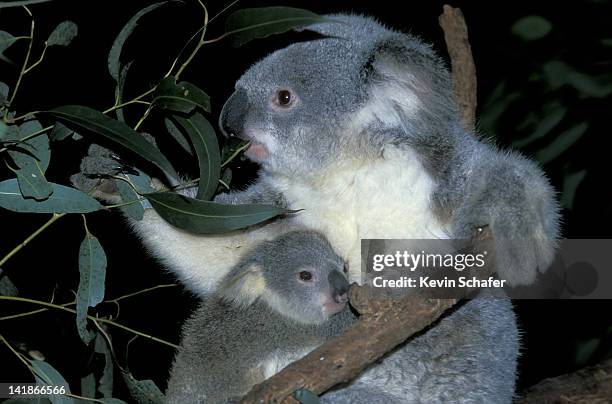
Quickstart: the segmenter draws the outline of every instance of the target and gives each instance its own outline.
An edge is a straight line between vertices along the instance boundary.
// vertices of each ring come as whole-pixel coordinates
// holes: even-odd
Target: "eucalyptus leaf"
[[[307,389],[298,389],[293,394],[296,400],[300,402],[302,404],[319,404],[319,399],[317,395],[311,391]]]
[[[8,129],[7,125],[2,121],[0,121],[0,141],[4,140]]]
[[[152,144],[137,132],[122,122],[112,119],[100,112],[87,107],[74,105],[67,105],[45,112],[70,127],[74,126],[79,129],[96,133],[105,137],[136,153],[146,160],[155,164],[167,174],[178,179],[178,175],[166,157]]]
[[[0,82],[0,106],[6,105],[8,98],[10,90],[8,85],[4,82]],[[0,40],[1,42],[1,37]]]
[[[546,164],[560,156],[576,142],[578,141],[587,130],[589,125],[588,122],[581,122],[560,134],[560,135],[545,148],[537,152],[534,157],[538,161],[542,164]]]
[[[0,56],[3,56],[3,52],[11,46],[16,40],[16,38],[11,34],[5,31],[0,30]]]
[[[52,0],[24,0],[20,1],[6,1],[0,2],[0,9],[3,8],[14,7],[28,5],[41,3],[50,1]]]
[[[282,33],[292,29],[328,20],[312,12],[303,9],[288,7],[264,7],[260,8],[247,8],[236,11],[229,16],[226,23],[226,36],[229,36],[233,46],[240,46],[254,39]]]
[[[67,394],[71,393],[69,385],[61,374],[47,362],[39,360],[31,360],[30,362],[35,374],[37,384],[43,386],[64,386]],[[73,398],[63,395],[47,395],[52,404],[71,404],[75,403]]]
[[[107,259],[103,248],[96,237],[87,232],[85,237],[81,244],[79,252],[79,264],[80,280],[76,297],[76,319],[77,329],[81,338],[86,344],[90,343],[95,334],[91,333],[87,330],[87,312],[89,307],[94,307],[104,299],[105,287],[105,282]]]
[[[543,38],[545,36],[551,31],[552,25],[549,20],[537,15],[530,15],[520,19],[514,23],[511,29],[512,33],[517,36],[526,41],[531,41]]]
[[[174,118],[178,124],[189,137],[198,157],[200,177],[198,188],[197,199],[208,200],[213,196],[218,186],[218,182],[220,175],[221,157],[216,134],[213,127],[201,114],[196,112],[188,118],[177,115]]]
[[[148,6],[136,13],[123,27],[114,41],[108,56],[108,69],[111,76],[118,82],[119,80],[121,68],[120,59],[121,52],[125,42],[132,33],[136,27],[140,18],[144,15],[154,10],[168,2],[160,2]]]
[[[191,155],[193,155],[193,151],[189,143],[183,134],[180,130],[174,123],[171,119],[165,117],[164,121],[166,128],[169,133],[179,144],[183,149]]]
[[[25,198],[32,198],[38,201],[46,200],[53,192],[53,189],[50,183],[46,179],[44,173],[35,164],[24,166],[23,168],[13,171],[16,174],[21,194]]]
[[[93,198],[82,192],[72,188],[52,183],[53,193],[48,199],[41,201],[36,201],[32,199],[24,199],[19,189],[17,179],[10,179],[0,183],[0,207],[17,212],[42,213],[86,213],[99,210],[103,208],[101,204]]]
[[[103,398],[97,400],[105,404],[128,404],[124,401],[116,398]]]
[[[50,160],[50,155],[49,140],[47,134],[40,134],[34,137],[24,141],[28,137],[33,134],[40,131],[42,127],[39,122],[35,120],[24,122],[21,126],[11,126],[7,139],[21,142],[18,150],[9,150],[9,155],[18,167],[23,168],[28,165],[35,165],[42,174],[47,170]]]
[[[115,179],[115,183],[118,191],[121,197],[122,202],[125,203],[136,201],[136,202],[128,204],[122,206],[122,211],[126,214],[131,218],[139,221],[143,219],[144,213],[144,208],[142,204],[139,200],[140,196],[136,193],[130,184],[123,180]],[[130,179],[125,175],[121,176],[127,180]]]
[[[77,35],[78,33],[78,26],[74,22],[70,21],[64,21],[59,24],[51,33],[48,38],[46,42],[47,46],[68,46]]]
[[[56,122],[53,128],[49,134],[49,137],[51,141],[60,141],[65,139],[73,135],[74,131],[68,128],[60,122]]]
[[[549,133],[558,125],[566,114],[568,110],[567,108],[562,106],[558,106],[540,121],[532,134],[525,138],[513,142],[513,145],[518,148],[522,148],[541,138],[545,137]]]
[[[565,174],[564,178],[562,191],[561,202],[562,206],[568,209],[572,209],[574,204],[575,195],[578,188],[586,176],[587,172],[586,170],[582,170],[574,173],[569,173]]]
[[[147,404],[164,404],[166,401],[164,396],[160,389],[155,384],[152,380],[136,380],[128,371],[122,371],[122,375],[131,396],[135,400],[140,404],[146,403]]]
[[[81,378],[81,383],[80,381],[81,389],[81,394],[79,395],[89,398],[95,398],[96,390],[96,381],[94,373],[90,373]]]
[[[575,352],[575,362],[577,366],[584,366],[591,358],[597,349],[600,345],[602,341],[598,338],[593,338],[579,343]]]
[[[100,332],[98,332],[94,344],[94,350],[96,353],[104,355],[105,361],[104,369],[99,381],[98,391],[106,398],[111,398],[113,393],[114,375],[113,360],[112,355],[107,342]]]
[[[0,276],[0,296],[13,296],[13,297],[18,295],[18,290],[17,288],[9,278],[7,275],[4,275]]]
[[[122,103],[123,96],[123,92],[127,75],[131,66],[134,61],[129,61],[121,70],[115,91],[115,104],[118,105]],[[123,112],[123,108],[119,108],[115,111],[119,121],[125,122],[125,120]]]
[[[227,205],[208,201],[204,201],[169,192],[159,192],[146,195],[152,206],[164,220],[177,227],[195,233],[205,234],[212,233],[220,233],[240,229],[260,223],[279,215],[294,212],[274,206],[259,204]]]
[[[203,91],[196,86],[190,83],[184,81],[177,84],[174,77],[170,76],[160,81],[153,95],[153,104],[160,108],[185,113],[191,113],[197,106],[205,111],[210,112],[210,97]]]

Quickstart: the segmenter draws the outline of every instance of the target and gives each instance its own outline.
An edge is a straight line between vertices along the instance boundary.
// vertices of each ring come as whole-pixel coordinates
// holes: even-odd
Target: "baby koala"
[[[223,280],[217,293],[204,299],[200,307],[183,327],[183,338],[172,369],[167,394],[168,403],[216,403],[230,401],[247,393],[251,387],[276,373],[290,363],[302,357],[332,337],[341,334],[356,318],[347,306],[349,285],[345,276],[346,268],[343,260],[335,254],[327,240],[318,233],[311,231],[292,231],[257,246],[236,265]]]

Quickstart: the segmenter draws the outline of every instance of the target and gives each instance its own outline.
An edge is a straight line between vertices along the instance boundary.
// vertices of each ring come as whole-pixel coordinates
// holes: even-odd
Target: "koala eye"
[[[300,271],[298,275],[299,279],[303,281],[308,282],[312,281],[313,277],[313,275],[311,272],[307,271]]]
[[[348,263],[345,263],[343,269],[344,274],[347,274],[347,276],[349,272],[349,268]]]
[[[274,101],[278,106],[286,108],[292,105],[294,98],[293,94],[288,90],[284,89],[280,90],[278,90],[275,97],[275,101]]]

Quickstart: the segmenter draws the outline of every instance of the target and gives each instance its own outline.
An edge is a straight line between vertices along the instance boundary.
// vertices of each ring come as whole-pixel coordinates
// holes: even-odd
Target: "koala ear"
[[[220,284],[219,293],[226,299],[247,306],[252,304],[255,300],[263,294],[266,286],[261,267],[254,263],[243,265],[238,271],[232,271],[226,279]]]

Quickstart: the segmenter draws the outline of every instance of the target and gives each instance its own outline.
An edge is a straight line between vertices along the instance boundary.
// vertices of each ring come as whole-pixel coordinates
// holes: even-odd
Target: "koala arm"
[[[198,295],[204,295],[215,290],[219,281],[239,260],[244,252],[260,242],[276,236],[283,227],[280,220],[253,226],[246,229],[224,233],[207,235],[193,234],[172,226],[159,216],[154,209],[146,209],[142,220],[138,221],[126,216],[128,223],[153,256],[159,259],[169,270],[173,272],[184,285]],[[113,181],[108,179],[91,178],[90,175],[115,175],[120,169],[120,163],[110,151],[93,144],[81,165],[81,172],[72,176],[71,181],[79,189],[88,192],[94,189],[93,196],[111,203],[120,203],[121,199]],[[281,196],[262,178],[245,190],[221,194],[214,198],[216,202],[237,204],[248,203],[273,203],[284,204]],[[195,186],[177,191],[183,195],[194,197],[197,192]],[[161,182],[154,180],[154,187],[159,189]],[[179,183],[174,178],[170,183]]]
[[[511,302],[503,298],[476,298],[459,307],[423,334],[401,345],[385,357],[383,361],[369,367],[351,384],[326,393],[321,398],[321,403],[347,404],[356,402],[379,403],[490,403],[511,404],[514,394],[519,338]]]
[[[469,238],[476,227],[487,225],[491,229],[495,242],[495,257],[498,274],[512,285],[528,284],[534,281],[539,271],[544,272],[552,262],[555,252],[559,230],[559,216],[555,193],[542,172],[535,163],[523,157],[517,153],[492,151],[486,145],[481,149],[476,151],[469,162],[468,176],[461,194],[462,196],[452,214],[451,224],[453,238]]]

